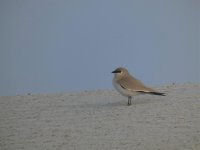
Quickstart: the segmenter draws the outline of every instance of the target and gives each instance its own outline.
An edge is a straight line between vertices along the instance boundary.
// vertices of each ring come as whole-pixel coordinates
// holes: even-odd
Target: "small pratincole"
[[[111,73],[114,73],[113,84],[113,85],[118,92],[122,95],[126,97],[128,97],[128,105],[131,105],[132,96],[140,94],[149,94],[154,95],[165,96],[165,93],[163,93],[156,91],[153,89],[146,86],[140,81],[132,76],[128,71],[126,68],[124,68],[120,67],[116,69]]]

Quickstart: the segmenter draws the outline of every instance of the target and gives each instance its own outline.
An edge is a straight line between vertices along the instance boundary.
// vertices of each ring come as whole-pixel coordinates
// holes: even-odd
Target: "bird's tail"
[[[149,94],[162,96],[166,96],[165,93],[157,92],[149,92]]]

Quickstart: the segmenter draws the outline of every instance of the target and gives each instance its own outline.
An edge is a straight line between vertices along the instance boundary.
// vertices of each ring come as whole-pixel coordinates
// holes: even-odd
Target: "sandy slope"
[[[179,85],[174,85],[159,87],[158,90],[166,92],[167,96],[164,97],[144,95],[135,97],[133,106],[126,106],[128,100],[114,91],[110,90],[100,90],[91,92],[51,94],[45,95],[35,95],[4,97],[0,97],[0,150],[19,150],[23,149],[28,150],[112,150],[200,150],[200,85],[196,84],[183,84]]]

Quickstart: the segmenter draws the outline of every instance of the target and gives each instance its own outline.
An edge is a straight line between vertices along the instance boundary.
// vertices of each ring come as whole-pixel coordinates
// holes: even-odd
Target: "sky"
[[[50,93],[105,89],[111,89],[113,75],[110,73],[119,66],[126,67],[132,75],[141,80],[147,85],[152,86],[158,86],[173,83],[186,83],[190,82],[195,83],[200,82],[200,8],[200,2],[197,0],[83,0],[1,0],[0,3],[0,76],[0,96],[25,94],[30,93]]]

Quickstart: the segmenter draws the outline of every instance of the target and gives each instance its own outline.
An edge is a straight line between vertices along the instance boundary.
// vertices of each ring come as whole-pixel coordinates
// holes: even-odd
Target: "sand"
[[[134,97],[132,106],[127,106],[127,98],[120,96],[115,90],[108,90],[86,91],[78,93],[64,93],[36,95],[25,95],[0,97],[0,150],[89,150],[200,150],[200,84],[173,84],[154,88],[166,93],[165,97],[159,96],[143,95]]]

